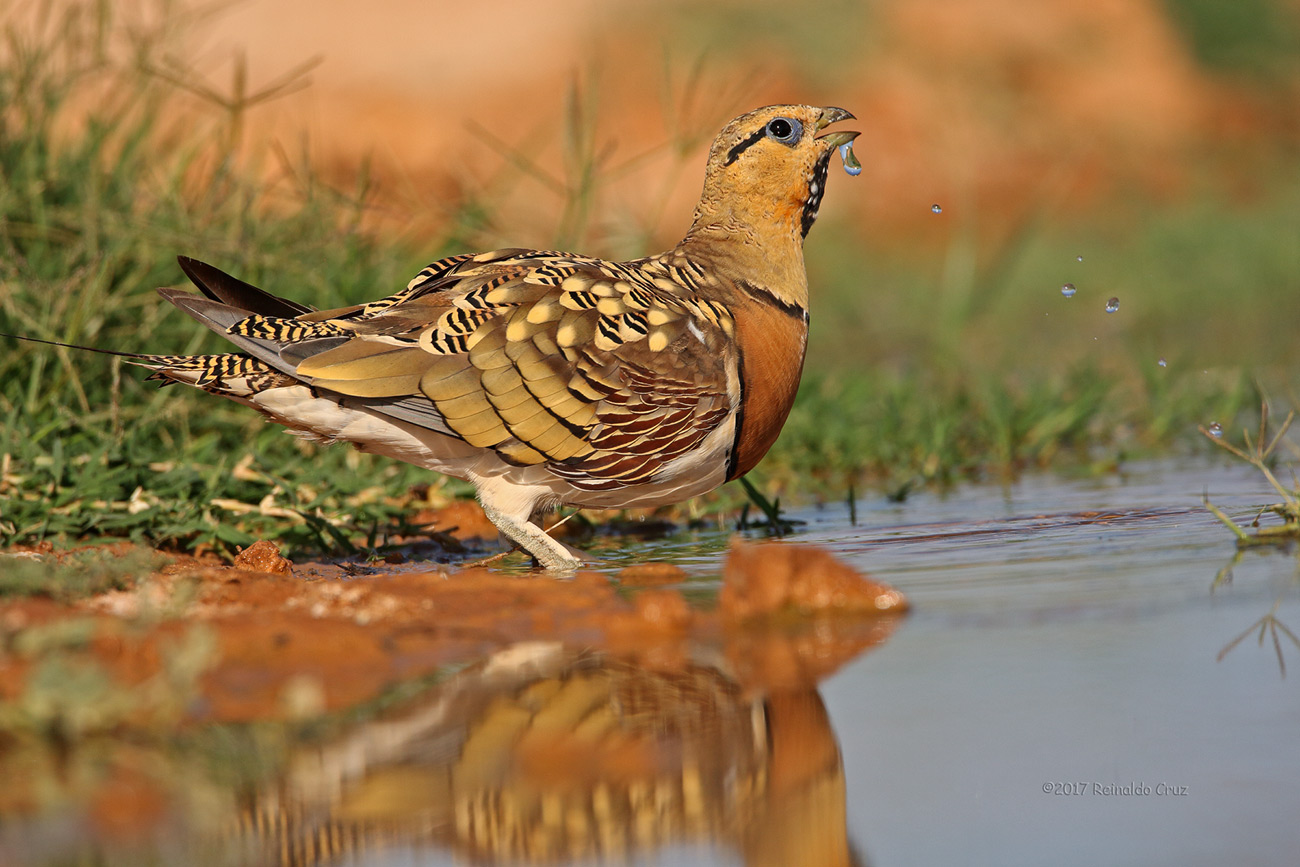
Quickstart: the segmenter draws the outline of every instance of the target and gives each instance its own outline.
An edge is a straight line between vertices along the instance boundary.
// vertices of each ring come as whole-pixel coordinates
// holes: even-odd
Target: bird
[[[807,347],[809,295],[802,244],[817,216],[835,150],[853,174],[852,142],[859,132],[827,129],[854,116],[843,108],[789,104],[765,106],[735,118],[722,129],[708,153],[703,190],[685,238],[669,251],[621,263],[559,251],[514,248],[445,257],[420,270],[405,287],[377,301],[322,311],[273,295],[196,259],[179,257],[180,267],[200,292],[161,287],[160,296],[235,345],[237,352],[188,356],[129,354],[164,384],[185,383],[251,407],[300,435],[322,443],[343,442],[473,483],[485,514],[503,534],[548,571],[573,572],[586,558],[547,533],[538,520],[555,507],[602,508],[654,507],[685,501],[748,473],[774,444],[794,402]]]

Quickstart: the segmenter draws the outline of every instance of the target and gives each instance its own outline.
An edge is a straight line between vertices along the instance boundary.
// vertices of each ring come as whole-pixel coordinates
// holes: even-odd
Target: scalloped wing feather
[[[690,263],[661,257],[620,264],[550,251],[504,250],[440,260],[423,269],[402,291],[371,304],[288,317],[249,315],[222,329],[232,339],[293,378],[408,423],[451,435],[475,447],[493,450],[512,464],[543,464],[578,489],[601,490],[650,481],[665,464],[699,446],[736,406],[732,321],[726,307],[694,296],[704,274]],[[209,315],[220,324],[229,323],[230,315]]]

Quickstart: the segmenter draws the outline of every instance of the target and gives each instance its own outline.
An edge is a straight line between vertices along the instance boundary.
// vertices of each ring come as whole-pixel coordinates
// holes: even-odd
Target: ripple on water
[[[859,505],[859,527],[850,527],[845,517],[823,513],[801,513],[812,521],[800,538],[826,546],[858,568],[899,587],[911,596],[919,616],[995,615],[1000,618],[1101,617],[1205,603],[1209,584],[1235,551],[1231,536],[1201,504],[1202,493],[1209,490],[1217,504],[1247,521],[1272,494],[1249,468],[1207,466],[1187,468],[1158,464],[1123,477],[1076,481],[1050,477],[1030,477],[1008,488],[966,487],[946,498],[924,493],[901,505]],[[1281,581],[1294,564],[1267,560],[1272,582]]]

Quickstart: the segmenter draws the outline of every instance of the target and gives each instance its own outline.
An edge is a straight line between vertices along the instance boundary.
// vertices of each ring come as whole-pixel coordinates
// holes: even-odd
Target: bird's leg
[[[575,509],[567,515],[557,520],[550,521],[548,527],[548,519],[553,518],[557,510],[554,506],[534,511],[530,519],[532,524],[542,529],[549,538],[564,548],[570,557],[584,564],[595,562],[598,558],[584,550],[562,543],[555,539],[558,530],[571,519],[577,516],[579,510]]]
[[[508,499],[486,485],[481,484],[478,491],[480,503],[486,515],[500,531],[533,557],[546,569],[552,571],[571,572],[582,566],[582,560],[576,552],[550,536],[539,526],[530,520],[533,509],[534,500],[521,505],[520,509],[508,510],[498,503],[498,499]]]
[[[567,546],[554,539],[534,523],[526,520],[520,520],[503,512],[484,502],[482,506],[486,515],[500,531],[533,557],[546,569],[552,571],[574,571],[583,564]]]

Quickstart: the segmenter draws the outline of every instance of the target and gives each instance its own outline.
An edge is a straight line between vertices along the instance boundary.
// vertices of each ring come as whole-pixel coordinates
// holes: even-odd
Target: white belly
[[[367,452],[379,454],[471,482],[504,495],[509,488],[519,487],[518,498],[593,508],[651,507],[679,502],[714,489],[725,481],[727,463],[734,437],[734,423],[728,422],[711,433],[700,447],[671,461],[657,473],[654,481],[607,491],[585,491],[551,472],[546,465],[518,466],[505,462],[495,452],[470,445],[454,437],[394,419],[365,408],[342,405],[336,399],[313,396],[309,388],[297,385],[268,389],[250,397],[249,403],[297,433],[323,443],[350,442]]]

